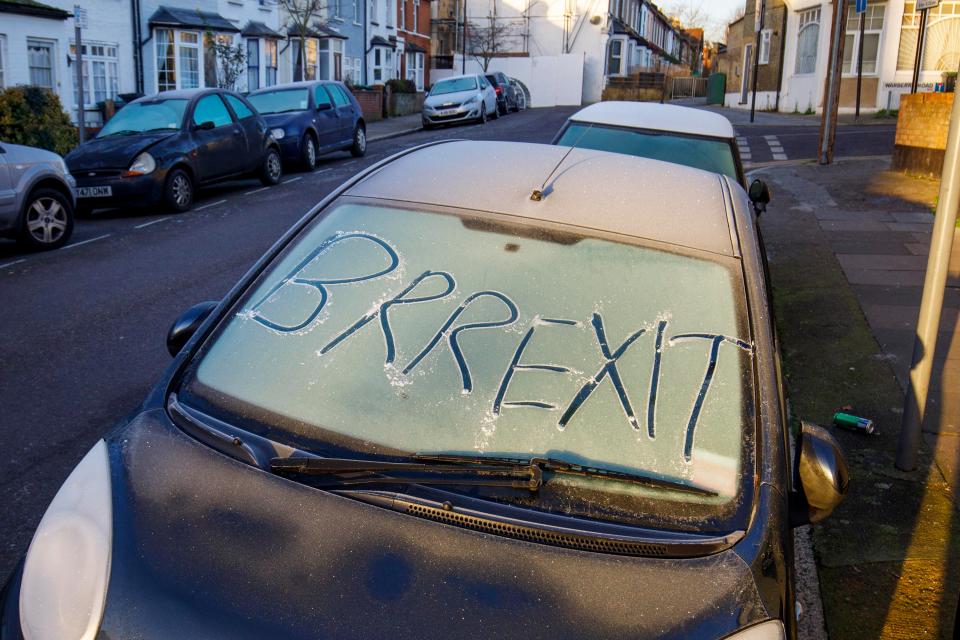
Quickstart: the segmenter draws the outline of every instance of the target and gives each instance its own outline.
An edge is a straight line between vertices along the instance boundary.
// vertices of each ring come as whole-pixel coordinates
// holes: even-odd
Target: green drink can
[[[869,435],[874,434],[876,430],[874,422],[869,419],[841,412],[836,412],[833,418],[833,426]]]

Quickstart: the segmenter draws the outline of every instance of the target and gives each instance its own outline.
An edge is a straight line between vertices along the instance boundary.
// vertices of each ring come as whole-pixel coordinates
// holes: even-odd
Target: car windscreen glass
[[[304,110],[308,109],[308,90],[306,88],[272,91],[248,95],[246,99],[262,114],[270,114]]]
[[[472,77],[456,78],[457,79],[442,80],[437,82],[431,90],[429,95],[441,95],[472,90],[477,88],[476,78]]]
[[[676,135],[670,133],[593,125],[588,123],[571,122],[556,144],[626,154],[684,165],[726,175],[734,179],[739,180],[730,143],[722,140]]]
[[[695,495],[610,481],[557,477],[560,484],[626,500],[623,512],[676,518],[729,516],[735,511],[745,478],[753,477],[748,445],[752,440],[752,352],[738,261],[707,254],[694,256],[631,243],[537,227],[490,224],[489,219],[347,201],[337,205],[300,236],[253,287],[193,362],[178,393],[183,402],[235,424],[255,427],[268,437],[306,443],[322,454],[346,450],[372,454],[448,453],[523,458],[545,456],[605,469],[640,473],[708,488],[717,495]],[[617,501],[601,497],[579,506],[585,514],[600,518],[597,500],[612,505]]]
[[[178,130],[182,127],[183,114],[188,101],[184,99],[169,99],[165,100],[153,100],[131,103],[120,110],[109,120],[99,132],[97,137],[102,138],[112,135],[140,133],[149,131]]]

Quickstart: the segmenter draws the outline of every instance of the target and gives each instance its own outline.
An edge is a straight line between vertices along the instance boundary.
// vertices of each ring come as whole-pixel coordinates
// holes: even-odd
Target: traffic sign
[[[938,6],[941,0],[917,0],[916,5],[916,11],[919,11],[934,8]]]
[[[74,5],[74,13],[73,15],[76,26],[82,28],[87,28],[87,10],[79,5]]]
[[[856,0],[856,14],[864,13],[867,8],[867,0]]]

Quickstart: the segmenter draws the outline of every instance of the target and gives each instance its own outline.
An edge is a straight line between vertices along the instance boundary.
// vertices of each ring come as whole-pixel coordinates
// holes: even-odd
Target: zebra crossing
[[[776,134],[751,137],[755,147],[751,148],[751,139],[744,135],[736,135],[736,142],[739,149],[740,158],[743,165],[751,165],[759,162],[780,161],[788,160],[788,156]]]

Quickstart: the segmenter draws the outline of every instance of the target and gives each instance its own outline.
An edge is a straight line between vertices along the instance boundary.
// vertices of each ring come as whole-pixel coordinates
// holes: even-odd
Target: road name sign
[[[916,11],[924,10],[934,8],[938,6],[941,0],[917,0],[916,5]]]

